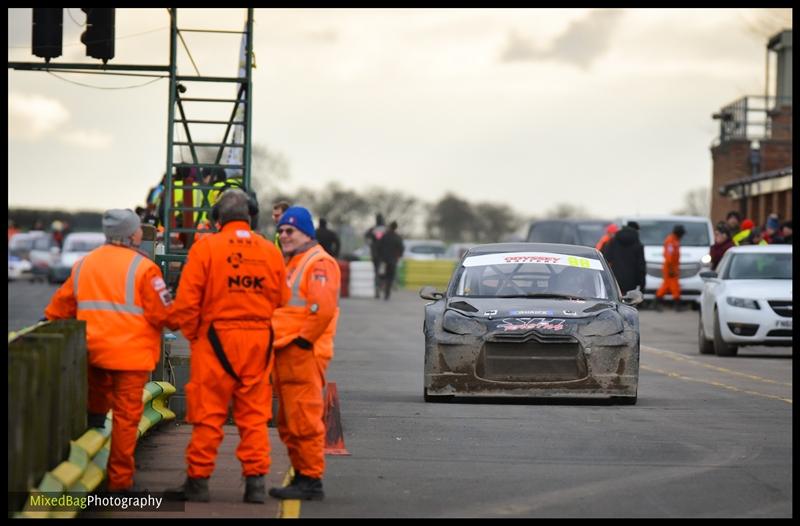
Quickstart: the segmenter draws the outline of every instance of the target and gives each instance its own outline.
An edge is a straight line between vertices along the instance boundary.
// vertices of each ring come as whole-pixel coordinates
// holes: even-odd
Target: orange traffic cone
[[[325,450],[325,454],[330,455],[336,455],[349,456],[350,454],[345,447],[340,417],[338,391],[335,383],[331,382],[327,386],[325,400],[326,398],[324,420],[326,429]]]

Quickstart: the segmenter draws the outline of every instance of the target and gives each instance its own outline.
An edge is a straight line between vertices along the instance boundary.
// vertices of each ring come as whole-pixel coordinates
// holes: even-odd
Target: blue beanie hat
[[[305,207],[294,206],[288,208],[281,217],[278,223],[278,227],[285,225],[289,225],[299,230],[314,240],[316,236],[311,214]]]
[[[766,223],[766,227],[771,229],[774,230],[778,230],[779,228],[779,221],[777,217],[773,215],[772,215],[767,219]]]

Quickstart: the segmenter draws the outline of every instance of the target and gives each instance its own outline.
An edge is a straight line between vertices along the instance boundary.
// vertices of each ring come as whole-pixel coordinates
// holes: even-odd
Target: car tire
[[[725,357],[736,356],[738,350],[738,346],[726,343],[722,338],[721,333],[719,316],[718,311],[715,310],[714,340],[714,351],[717,356]]]
[[[709,355],[715,353],[714,341],[710,340],[705,337],[704,328],[702,320],[702,313],[699,317],[698,330],[698,341],[699,353]]]
[[[452,395],[429,395],[427,388],[424,388],[423,393],[423,398],[426,403],[446,403],[451,401],[455,397]]]

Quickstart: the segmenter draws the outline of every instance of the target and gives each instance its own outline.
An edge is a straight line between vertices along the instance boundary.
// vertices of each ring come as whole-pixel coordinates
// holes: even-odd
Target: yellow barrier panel
[[[424,286],[433,286],[443,290],[447,285],[458,262],[451,260],[405,260],[405,281],[404,288],[408,290],[417,290]]]

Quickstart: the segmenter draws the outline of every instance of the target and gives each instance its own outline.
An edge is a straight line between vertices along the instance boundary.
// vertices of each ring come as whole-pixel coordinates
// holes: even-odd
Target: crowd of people
[[[792,244],[792,220],[781,221],[779,215],[771,212],[763,226],[755,226],[752,220],[748,218],[742,219],[738,211],[729,211],[724,221],[719,221],[714,228],[714,242],[710,248],[710,269],[715,270],[726,251],[732,247],[746,245]],[[612,270],[623,294],[635,289],[645,291],[646,265],[643,246],[639,239],[639,224],[631,220],[621,229],[615,224],[610,224],[596,246],[603,254]],[[664,298],[668,293],[672,296],[676,310],[683,310],[686,306],[681,302],[680,287],[680,242],[686,231],[683,225],[676,224],[664,240],[662,274],[662,284],[655,294],[655,308],[658,312],[663,309],[662,304]]]

